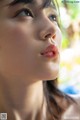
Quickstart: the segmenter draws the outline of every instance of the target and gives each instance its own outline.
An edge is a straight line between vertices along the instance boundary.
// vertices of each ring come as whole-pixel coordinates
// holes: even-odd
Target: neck
[[[43,88],[42,81],[39,81],[28,85],[23,83],[23,84],[20,82],[19,81],[17,85],[17,82],[12,82],[12,84],[8,84],[4,82],[3,81],[1,85],[0,83],[1,87],[0,85],[0,96],[1,94],[0,99],[1,99],[0,102],[0,106],[2,106],[0,110],[0,112],[5,112],[10,114],[8,116],[12,115],[15,117],[12,117],[16,119],[14,120],[18,120],[17,119],[18,116],[19,120],[24,120],[26,118],[30,120],[34,120],[34,118],[38,115],[40,116],[43,103]]]

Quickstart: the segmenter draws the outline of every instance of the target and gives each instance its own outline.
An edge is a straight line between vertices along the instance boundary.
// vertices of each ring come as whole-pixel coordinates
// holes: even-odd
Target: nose
[[[40,34],[40,38],[43,40],[45,40],[49,38],[51,38],[55,39],[56,35],[56,27],[55,23],[54,23],[47,18],[42,22],[42,25],[41,23],[40,27],[41,28],[39,33]]]

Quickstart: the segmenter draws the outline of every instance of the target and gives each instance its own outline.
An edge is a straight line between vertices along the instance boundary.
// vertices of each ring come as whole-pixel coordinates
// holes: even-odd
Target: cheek
[[[3,29],[0,33],[2,32],[2,37],[0,34],[1,42],[2,47],[4,47],[8,49],[15,49],[13,50],[17,52],[17,49],[19,51],[20,49],[20,53],[22,49],[22,52],[25,48],[26,47],[27,47],[29,43],[30,45],[31,33],[30,35],[30,30],[25,27],[22,25],[22,26],[18,24],[14,23],[15,24],[6,24],[4,28],[3,26]]]
[[[32,28],[30,27],[30,23],[29,25],[16,22],[10,21],[6,21],[8,20],[1,22],[0,25],[0,29],[1,27],[0,32],[0,37],[2,41],[6,42],[6,40],[10,42],[17,42],[17,41],[21,42],[22,38],[24,40],[25,39],[29,39],[30,36],[31,38],[31,32]]]
[[[20,73],[25,70],[26,71],[27,71],[27,67],[28,69],[30,65],[32,61],[31,62],[33,55],[32,56],[30,54],[31,51],[32,53],[33,54],[34,50],[32,47],[31,41],[32,39],[30,33],[28,28],[28,30],[25,28],[21,26],[17,25],[9,25],[8,27],[8,25],[4,27],[4,32],[2,33],[4,33],[2,37],[1,47],[0,51],[1,49],[0,55],[1,59],[0,60],[0,65],[2,65],[3,69],[11,71],[12,70],[16,72],[21,71]]]
[[[10,35],[14,38],[11,38],[17,41],[14,41],[20,43],[23,42],[21,43],[27,42],[28,42],[28,41],[30,38],[30,34],[29,29],[24,28],[26,27],[20,26],[15,26],[15,27],[11,29],[13,30],[10,30],[12,35]]]
[[[31,43],[32,39],[29,31],[26,29],[22,27],[17,26],[17,28],[16,26],[13,30],[12,28],[11,34],[9,40],[9,44],[7,45],[11,46],[12,52],[21,57],[20,59],[23,59],[21,58],[26,59],[27,56],[29,56],[29,51],[31,51]]]

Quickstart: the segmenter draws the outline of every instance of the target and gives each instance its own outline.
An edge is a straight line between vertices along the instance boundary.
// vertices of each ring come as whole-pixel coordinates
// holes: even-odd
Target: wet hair
[[[47,80],[43,82],[43,86],[44,90],[43,88],[44,92],[44,96],[46,101],[46,120],[61,120],[61,117],[62,115],[70,104],[75,103],[75,101],[69,96],[63,92],[58,89],[58,79],[54,79],[56,80],[51,80],[47,81]],[[54,1],[53,1],[52,0],[53,4],[55,4]],[[56,5],[58,5],[56,0],[55,3],[56,1]]]

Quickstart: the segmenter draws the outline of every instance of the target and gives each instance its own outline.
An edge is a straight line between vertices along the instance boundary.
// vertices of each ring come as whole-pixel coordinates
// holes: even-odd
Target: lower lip
[[[55,52],[48,52],[42,55],[43,56],[47,58],[56,58],[58,54]]]

